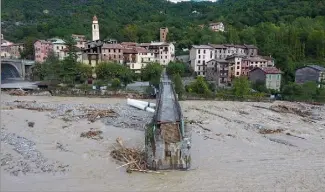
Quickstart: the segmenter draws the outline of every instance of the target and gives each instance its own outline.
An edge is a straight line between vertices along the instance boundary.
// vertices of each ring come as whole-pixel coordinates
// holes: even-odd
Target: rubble
[[[23,109],[40,111],[41,112],[48,111],[51,113],[47,114],[52,118],[60,118],[66,121],[77,121],[86,118],[92,122],[98,119],[102,119],[106,125],[111,125],[116,127],[125,128],[130,128],[140,130],[145,130],[145,125],[151,121],[153,114],[128,106],[125,104],[91,104],[89,105],[69,103],[70,104],[45,103],[33,101],[2,101],[2,106],[12,108],[18,108]]]
[[[12,175],[17,176],[21,173],[25,174],[30,173],[40,173],[44,172],[51,173],[64,172],[68,170],[66,168],[70,165],[64,165],[59,162],[53,162],[43,156],[41,152],[35,149],[35,143],[29,140],[14,133],[7,133],[1,132],[1,140],[2,144],[7,144],[13,146],[13,150],[17,152],[21,157],[15,157],[9,153],[1,154],[2,157],[1,162],[1,166],[3,166],[5,171],[9,171]]]
[[[102,131],[99,130],[95,131],[90,130],[90,131],[85,132],[81,133],[80,137],[84,137],[92,139],[97,140],[103,139],[102,135],[101,137]]]
[[[10,95],[17,96],[24,96],[28,95],[27,92],[21,89],[13,89],[15,90],[11,90],[7,93]]]

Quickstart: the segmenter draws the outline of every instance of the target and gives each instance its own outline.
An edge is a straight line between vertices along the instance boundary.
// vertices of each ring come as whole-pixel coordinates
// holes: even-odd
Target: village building
[[[325,67],[323,67],[316,65],[309,65],[307,66],[301,67],[296,70],[295,75],[295,82],[299,84],[302,84],[310,81],[312,82],[316,82],[320,88],[320,83],[324,83],[325,81]]]
[[[275,67],[257,67],[255,68],[249,72],[249,79],[252,83],[256,83],[261,82],[259,83],[264,83],[266,88],[268,89],[280,91],[281,83],[281,76],[282,72],[278,69]]]
[[[48,58],[49,54],[53,53],[53,45],[51,41],[41,40],[37,40],[34,44],[35,58],[35,62],[43,63],[47,58]]]
[[[196,74],[196,75],[205,76],[206,74],[207,62],[215,58],[215,52],[213,47],[208,45],[193,45],[190,51],[190,65]]]
[[[55,56],[59,58],[60,56],[61,49],[62,50],[66,48],[66,44],[65,41],[59,38],[53,38],[48,41],[52,42],[53,47],[53,51],[55,55]]]
[[[210,81],[214,82],[217,86],[222,87],[227,86],[229,82],[229,62],[225,60],[218,60],[214,59],[209,61],[208,61],[206,78],[209,82]]]
[[[210,23],[209,26],[210,29],[215,32],[224,32],[225,30],[224,24],[222,22],[218,22],[216,23]]]
[[[152,42],[150,43],[142,43],[138,46],[145,48],[151,52],[152,54],[153,52],[156,62],[157,62],[164,66],[167,66],[169,62],[174,61],[175,59],[175,47],[173,43],[159,42]]]

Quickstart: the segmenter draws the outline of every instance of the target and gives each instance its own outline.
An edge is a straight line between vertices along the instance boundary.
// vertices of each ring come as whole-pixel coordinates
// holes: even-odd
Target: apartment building
[[[34,44],[35,58],[35,62],[38,62],[43,63],[47,58],[50,53],[53,52],[53,45],[51,41],[41,40],[37,40]]]
[[[190,51],[190,64],[194,71],[195,71],[196,75],[204,76],[206,75],[207,63],[209,61],[210,61],[215,58],[215,52],[213,47],[208,45],[193,45]]]
[[[152,42],[150,43],[143,43],[138,46],[145,48],[150,51],[149,52],[153,53],[156,60],[156,62],[157,62],[164,66],[168,65],[168,63],[175,60],[175,47],[173,43],[159,42]]]

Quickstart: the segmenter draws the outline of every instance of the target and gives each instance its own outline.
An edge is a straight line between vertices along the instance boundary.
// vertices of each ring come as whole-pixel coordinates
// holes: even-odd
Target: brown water
[[[58,119],[51,119],[46,116],[47,112],[39,112],[24,110],[1,110],[2,124],[7,132],[14,132],[36,142],[36,146],[47,158],[60,161],[70,165],[70,171],[64,174],[35,174],[16,176],[10,175],[2,169],[1,174],[1,191],[286,191],[325,191],[325,152],[324,143],[325,131],[321,127],[323,122],[316,124],[305,123],[298,118],[268,111],[255,111],[248,103],[216,102],[182,102],[184,115],[192,119],[205,121],[204,127],[212,131],[204,131],[198,127],[193,129],[192,166],[193,170],[187,171],[171,171],[164,174],[149,174],[137,173],[127,174],[123,168],[117,169],[118,165],[109,156],[112,144],[118,136],[122,137],[127,146],[144,146],[144,133],[140,131],[105,126],[100,121],[90,124],[84,120],[68,123]],[[272,136],[280,139],[284,139],[297,147],[293,147],[273,142],[252,130],[245,127],[245,123],[258,123],[269,126],[280,126],[306,138],[305,140],[284,135]],[[87,99],[83,98],[73,99],[68,98],[26,97],[26,99],[51,102],[103,102],[102,99]],[[81,132],[90,128],[97,128],[103,130],[104,139],[100,141],[91,140],[79,137]],[[56,141],[65,144],[71,152],[62,152],[55,148]],[[11,147],[2,143],[0,152],[15,154]],[[26,125],[26,120],[35,121],[35,128],[29,129]],[[244,110],[251,114],[245,116],[239,115],[237,110]],[[281,122],[272,122],[266,117],[281,118]],[[245,121],[240,123],[227,120],[227,118]],[[120,100],[106,100],[104,102],[125,102]],[[208,110],[218,115],[206,114],[204,110]],[[69,125],[69,128],[62,129],[63,125]]]

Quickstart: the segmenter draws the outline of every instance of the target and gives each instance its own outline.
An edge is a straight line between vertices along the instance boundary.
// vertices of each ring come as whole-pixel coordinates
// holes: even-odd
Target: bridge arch
[[[10,78],[20,78],[20,74],[18,69],[14,64],[8,63],[1,63],[1,80],[4,80]]]

